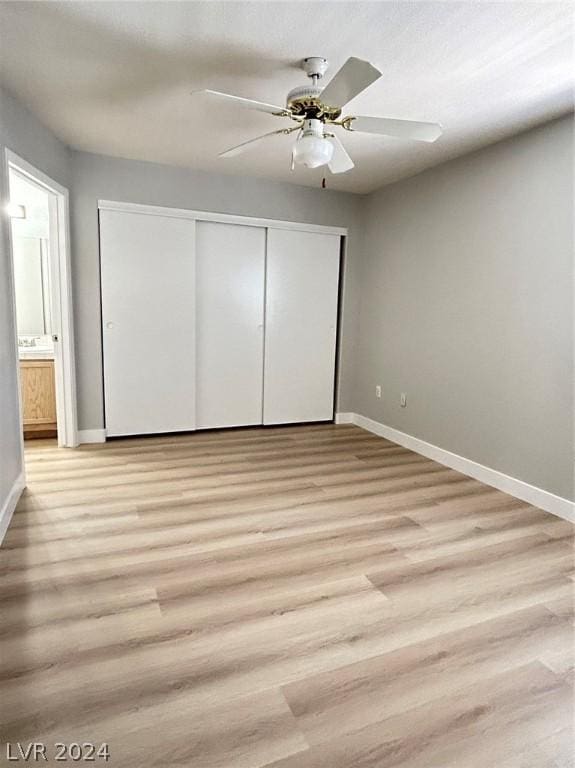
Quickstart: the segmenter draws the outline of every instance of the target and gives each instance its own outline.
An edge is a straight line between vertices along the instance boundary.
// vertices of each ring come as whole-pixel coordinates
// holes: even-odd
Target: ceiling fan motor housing
[[[341,108],[335,108],[323,104],[321,100],[321,95],[322,89],[314,85],[304,85],[293,89],[288,93],[286,104],[294,116],[301,117],[307,119],[336,120],[341,114]]]

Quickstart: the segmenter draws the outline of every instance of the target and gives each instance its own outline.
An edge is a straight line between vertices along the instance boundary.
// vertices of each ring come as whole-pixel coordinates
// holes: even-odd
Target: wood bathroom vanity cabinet
[[[55,437],[57,433],[54,365],[54,359],[20,359],[20,371],[23,417],[24,435],[25,439],[45,437]]]

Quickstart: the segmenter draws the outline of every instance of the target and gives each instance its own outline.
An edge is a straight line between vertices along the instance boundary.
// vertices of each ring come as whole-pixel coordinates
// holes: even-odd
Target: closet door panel
[[[198,428],[210,428],[262,424],[263,334],[264,310],[265,249],[266,229],[241,225],[198,221],[197,226],[196,272],[197,282],[197,384],[196,403]]]
[[[109,436],[191,430],[195,429],[195,221],[165,216],[102,210],[100,214],[102,309],[106,427]]]
[[[331,420],[333,416],[340,244],[340,236],[269,228],[267,244],[265,361],[264,384],[264,424]]]

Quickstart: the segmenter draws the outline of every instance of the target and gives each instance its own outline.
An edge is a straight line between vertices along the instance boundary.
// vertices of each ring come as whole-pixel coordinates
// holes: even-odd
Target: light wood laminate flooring
[[[44,742],[54,766],[54,742],[109,743],[110,765],[120,768],[468,768],[565,768],[573,766],[573,525],[354,426],[311,425],[234,430],[122,440],[67,451],[42,440],[26,446],[28,483],[0,552],[0,765],[8,764],[5,743]]]

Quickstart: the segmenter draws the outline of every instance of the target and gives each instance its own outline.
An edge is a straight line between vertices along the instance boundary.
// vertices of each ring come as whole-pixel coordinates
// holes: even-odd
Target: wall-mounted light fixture
[[[11,218],[26,219],[26,209],[24,205],[8,202],[5,207],[6,214]]]

